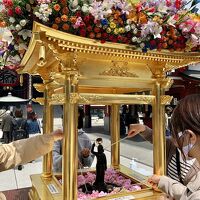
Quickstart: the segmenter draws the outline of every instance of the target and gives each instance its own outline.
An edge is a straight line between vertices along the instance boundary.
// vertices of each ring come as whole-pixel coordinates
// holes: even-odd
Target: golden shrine
[[[31,175],[32,183],[32,188],[29,194],[29,199],[40,200],[73,200],[77,199],[77,135],[76,130],[77,104],[102,104],[111,106],[111,143],[115,143],[120,139],[119,128],[119,104],[151,104],[153,108],[153,128],[154,132],[153,137],[154,173],[160,175],[165,174],[165,150],[164,117],[164,108],[171,100],[170,96],[165,95],[165,90],[169,88],[172,84],[172,80],[166,77],[166,72],[175,69],[194,63],[200,62],[200,53],[181,53],[165,51],[163,52],[152,51],[145,53],[136,50],[133,46],[108,42],[103,44],[94,40],[81,37],[61,32],[50,28],[38,23],[34,23],[33,30],[33,36],[30,42],[29,47],[21,63],[21,69],[20,73],[28,73],[34,75],[40,75],[43,80],[43,84],[34,85],[38,91],[44,92],[44,98],[39,98],[35,100],[44,105],[44,133],[48,133],[52,131],[53,127],[53,105],[60,104],[64,106],[64,133],[63,156],[63,169],[62,173],[63,181],[62,186],[58,182],[52,172],[52,154],[50,153],[43,158],[43,174],[35,175]],[[98,199],[117,199],[131,195],[130,199],[165,199],[165,194],[156,192],[136,178],[132,177],[133,180],[143,185],[142,190],[134,192],[116,194]],[[129,169],[120,164],[120,145],[117,143],[111,147],[111,166],[130,177]],[[58,192],[54,194],[48,189],[50,185],[54,185]],[[149,90],[149,95],[137,95],[133,93]]]

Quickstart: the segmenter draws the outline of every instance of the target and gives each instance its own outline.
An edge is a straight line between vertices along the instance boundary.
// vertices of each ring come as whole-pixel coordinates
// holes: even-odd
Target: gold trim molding
[[[83,93],[77,94],[79,93],[71,93],[70,96],[70,103],[72,104],[76,103],[83,104],[97,104],[110,105],[114,103],[119,104],[152,104],[155,97],[152,95],[134,95],[114,94],[99,94]],[[64,104],[65,102],[65,94],[53,94],[50,100],[50,104]]]

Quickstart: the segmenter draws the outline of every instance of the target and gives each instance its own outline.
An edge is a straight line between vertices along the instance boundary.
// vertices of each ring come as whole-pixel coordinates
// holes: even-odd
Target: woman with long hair
[[[182,158],[185,162],[190,160],[195,159],[200,163],[200,94],[193,94],[186,97],[179,101],[178,105],[176,107],[173,112],[171,120],[172,136],[174,144],[178,149],[181,152]],[[194,175],[186,186],[177,181],[165,176],[154,175],[149,179],[149,183],[151,184],[153,188],[158,188],[162,190],[168,194],[173,198],[177,200],[196,200],[200,199],[200,172],[197,166],[196,175]]]

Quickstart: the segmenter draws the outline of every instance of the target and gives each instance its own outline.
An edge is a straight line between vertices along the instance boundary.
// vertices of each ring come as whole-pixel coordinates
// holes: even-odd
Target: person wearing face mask
[[[180,182],[185,185],[187,185],[187,184],[196,173],[196,171],[198,171],[200,166],[196,160],[197,159],[183,159],[181,153],[181,151],[175,146],[171,137],[166,137],[166,155],[167,161],[166,159],[166,164],[167,170],[166,168],[167,176],[168,176],[173,179]],[[131,124],[130,127],[128,134],[129,137],[133,137],[138,134],[139,134],[146,140],[152,143],[153,141],[152,135],[152,131],[149,127],[142,124]]]
[[[171,120],[172,131],[172,135],[174,144],[179,150],[181,152],[182,158],[185,162],[190,161],[194,159],[200,164],[200,94],[194,94],[185,97],[184,99],[180,100],[173,112]],[[196,166],[196,173],[186,185],[181,184],[181,183],[166,176],[162,176],[154,175],[148,180],[154,189],[160,189],[169,195],[176,200],[200,200],[200,174],[199,165]]]

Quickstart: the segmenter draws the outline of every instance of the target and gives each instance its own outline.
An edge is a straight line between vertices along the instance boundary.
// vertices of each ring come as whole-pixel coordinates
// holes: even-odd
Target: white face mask
[[[190,157],[189,158],[189,153],[192,148],[193,148],[194,144],[189,144],[187,145],[183,147],[182,146],[182,150],[185,156],[186,160],[190,160],[194,158]]]
[[[190,160],[194,158],[190,157],[189,158],[189,154],[190,150],[194,147],[194,144],[189,143],[188,145],[182,147],[182,150],[184,155],[186,159],[186,160]],[[181,132],[178,133],[179,138],[183,136],[183,133]]]

